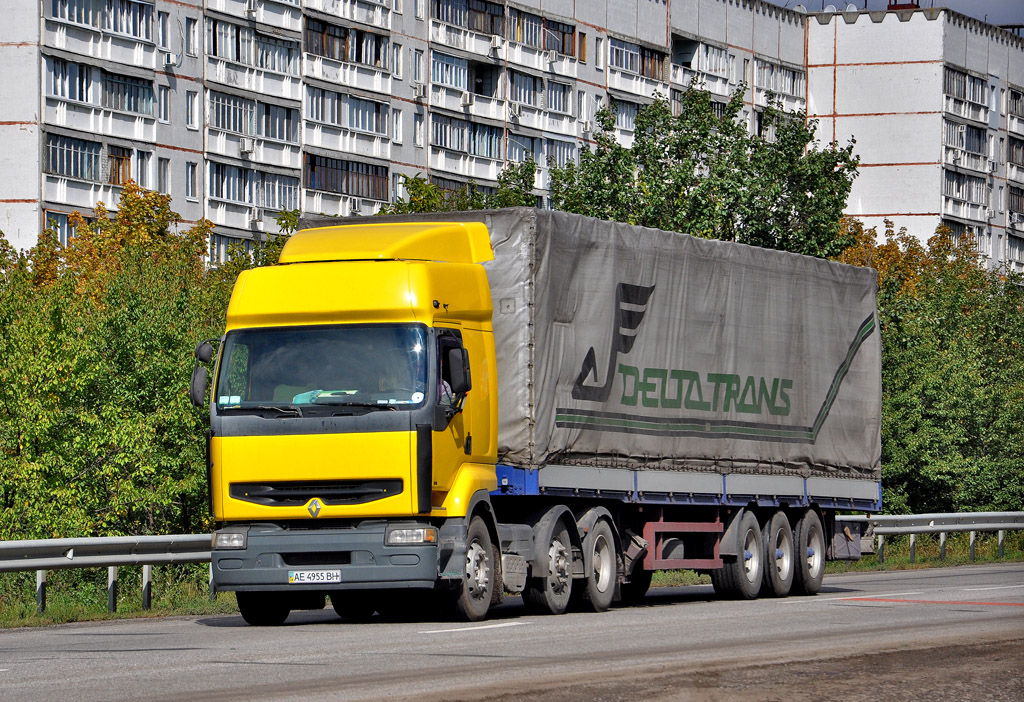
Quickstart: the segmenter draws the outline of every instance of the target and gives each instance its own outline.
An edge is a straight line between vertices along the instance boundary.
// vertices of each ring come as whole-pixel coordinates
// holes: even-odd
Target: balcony
[[[305,0],[304,4],[306,8],[319,11],[326,14],[346,19],[386,30],[391,30],[391,11],[385,3],[372,0]]]
[[[302,210],[306,213],[345,217],[356,215],[370,216],[376,214],[385,203],[380,201],[316,190],[304,189],[304,202]]]
[[[252,204],[211,198],[207,198],[206,217],[212,221],[215,225],[248,231],[252,231],[255,212],[257,208]]]
[[[207,0],[206,7],[226,14],[231,17],[242,18],[278,28],[298,32],[302,30],[301,18],[302,18],[299,0]]]
[[[656,92],[664,96],[668,95],[668,86],[664,82],[626,71],[609,66],[608,71],[608,85],[609,89],[625,92],[653,100]]]
[[[117,205],[120,201],[122,186],[77,179],[59,175],[43,173],[43,200],[50,202],[60,203],[79,210],[84,214],[90,214],[97,203],[102,201],[110,210],[115,210]]]
[[[1019,165],[1011,162],[1007,164],[1007,179],[1024,185],[1024,165]]]
[[[1008,131],[1018,135],[1024,137],[1024,116],[1021,116],[1010,113],[1007,119],[1007,127]]]
[[[388,70],[374,66],[339,61],[316,55],[305,53],[303,64],[303,73],[305,77],[317,79],[349,87],[380,93],[390,97],[392,88],[391,74]]]
[[[806,104],[804,98],[776,92],[772,94],[775,100],[781,104],[781,108],[784,112],[791,113],[806,110]],[[754,93],[754,105],[761,107],[767,107],[769,103],[768,96],[770,91],[759,88],[755,88]]]
[[[983,204],[974,203],[947,196],[943,196],[943,214],[969,220],[981,222],[987,222],[987,206]]]
[[[582,135],[582,125],[570,114],[549,111],[545,113],[546,124],[544,128],[547,131],[573,137]]]
[[[944,110],[948,113],[979,122],[988,123],[989,119],[989,108],[985,105],[960,99],[949,95],[944,95]]]
[[[497,160],[468,154],[463,152],[453,151],[439,147],[430,146],[429,167],[433,170],[439,170],[471,179],[477,182],[486,181],[496,181],[502,166],[502,162]]]
[[[152,41],[105,31],[95,28],[47,18],[45,22],[44,45],[81,55],[154,70],[157,66],[157,48]]]
[[[507,121],[519,126],[539,130],[543,130],[546,126],[546,112],[541,108],[523,103],[511,102],[507,103]]]
[[[301,100],[302,81],[300,77],[270,71],[212,56],[206,56],[207,68],[206,74],[208,79],[225,85],[258,93],[266,94],[297,101]]]
[[[155,142],[155,117],[107,109],[98,106],[70,101],[48,95],[45,101],[44,123],[57,125],[85,132],[91,135],[102,135],[123,138],[138,141]]]
[[[731,96],[731,90],[728,78],[718,75],[694,70],[688,67],[676,64],[671,64],[671,74],[670,78],[672,83],[685,89],[692,85],[703,88],[712,94],[727,97]]]
[[[305,144],[350,154],[387,160],[391,159],[391,139],[386,135],[382,135],[356,131],[341,126],[304,120],[303,127]]]
[[[989,159],[983,154],[972,153],[955,147],[945,146],[944,150],[943,163],[959,166],[961,168],[988,173],[992,170]]]
[[[436,44],[469,52],[481,57],[492,57],[499,58],[504,41],[499,37],[481,33],[465,28],[448,24],[432,18],[430,22],[430,41]]]
[[[301,148],[299,144],[253,136],[248,136],[212,128],[207,128],[207,151],[213,154],[250,161],[254,164],[269,165],[299,170],[301,166]]]

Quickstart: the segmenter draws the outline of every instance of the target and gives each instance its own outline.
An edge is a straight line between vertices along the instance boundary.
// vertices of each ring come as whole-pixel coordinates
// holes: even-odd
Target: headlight
[[[437,543],[437,529],[433,527],[413,527],[411,528],[395,528],[388,531],[386,537],[386,545],[399,545],[416,544]]]
[[[213,533],[212,548],[221,550],[236,549],[245,549],[247,540],[245,532],[231,531],[222,531]]]

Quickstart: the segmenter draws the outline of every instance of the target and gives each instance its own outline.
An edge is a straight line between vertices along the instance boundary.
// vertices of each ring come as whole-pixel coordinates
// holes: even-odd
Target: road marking
[[[779,604],[799,604],[815,602],[826,602],[856,599],[856,597],[825,597],[819,596],[812,599],[797,597],[780,601]],[[902,592],[898,593],[887,593],[876,595],[869,595],[859,596],[868,598],[875,597],[886,597],[922,594],[921,592]]]
[[[884,599],[865,597],[842,598],[844,599],[858,601],[869,601],[899,603],[928,604],[953,605],[986,606],[999,606],[1024,607],[1024,602],[1018,603],[994,602],[962,601],[943,601],[921,600],[899,599],[886,598]]]
[[[983,591],[1004,589],[1019,588],[1024,587],[1024,584],[1020,585],[994,586],[989,587],[971,588],[964,588],[964,591]]]
[[[456,633],[489,629],[503,628],[522,625],[526,622],[505,622],[503,623],[492,624],[452,629],[445,629],[421,631],[420,634]]]
[[[829,599],[848,600],[862,600],[902,596],[923,594],[918,590],[917,592],[908,592],[886,593],[875,595],[869,595],[855,596],[836,598],[831,598]]]

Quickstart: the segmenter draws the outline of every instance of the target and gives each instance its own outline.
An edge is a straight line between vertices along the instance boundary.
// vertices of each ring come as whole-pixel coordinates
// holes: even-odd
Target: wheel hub
[[[490,580],[490,574],[485,551],[479,544],[474,542],[467,551],[467,561],[466,572],[469,591],[472,596],[478,597],[487,591]]]

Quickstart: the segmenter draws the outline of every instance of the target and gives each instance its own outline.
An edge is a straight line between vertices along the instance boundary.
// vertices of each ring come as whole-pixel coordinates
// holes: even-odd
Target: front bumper
[[[263,590],[320,591],[378,588],[433,588],[438,579],[438,545],[433,543],[389,546],[385,545],[386,522],[373,520],[343,526],[308,529],[287,529],[275,524],[253,524],[243,528],[247,530],[247,540],[245,549],[214,549],[210,554],[214,590],[257,591]],[[341,583],[289,584],[289,571],[336,570],[341,572]],[[402,526],[418,526],[412,522]]]

